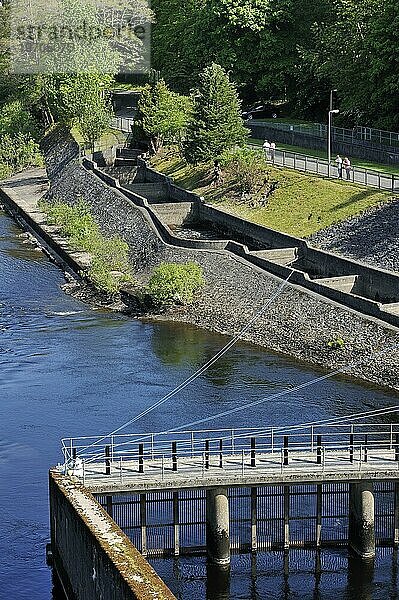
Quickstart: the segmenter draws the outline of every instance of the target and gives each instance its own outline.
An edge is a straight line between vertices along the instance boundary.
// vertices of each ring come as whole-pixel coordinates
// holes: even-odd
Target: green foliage
[[[338,337],[332,339],[327,342],[327,347],[334,350],[344,349],[345,347],[345,342],[342,338]]]
[[[235,148],[223,153],[220,158],[220,162],[229,179],[237,181],[237,187],[239,191],[244,194],[253,194],[263,188],[269,178],[271,171],[268,165],[263,152],[258,150],[254,150],[247,148]]]
[[[228,150],[237,145],[243,144],[249,133],[244,126],[241,117],[241,106],[235,86],[231,83],[227,74],[219,65],[214,63],[201,73],[199,86],[193,95],[194,108],[192,121],[189,126],[187,134],[188,140],[184,146],[185,157],[190,163],[206,162],[219,156],[224,150]]]
[[[123,283],[132,282],[128,257],[128,245],[120,237],[105,238],[101,233],[98,226],[90,212],[89,208],[84,202],[80,201],[73,206],[61,202],[50,203],[42,201],[39,206],[47,215],[49,223],[59,226],[62,234],[67,237],[74,248],[88,252],[92,255],[90,267],[87,274],[96,287],[101,290],[112,293],[117,293]]]
[[[146,86],[142,92],[139,104],[139,109],[141,113],[141,125],[144,131],[149,137],[153,152],[156,153],[161,149],[164,143],[170,144],[175,143],[181,144],[182,140],[184,139],[192,109],[191,102],[189,98],[170,91],[164,80],[161,80],[153,86]]]
[[[148,284],[147,291],[153,302],[158,305],[169,305],[174,303],[183,304],[189,304],[193,301],[195,293],[204,285],[203,272],[202,268],[197,263],[189,262],[184,264],[166,263],[162,263],[159,267],[155,268]]]
[[[0,111],[0,135],[9,134],[7,135],[20,134],[24,134],[29,135],[35,139],[39,138],[39,129],[38,124],[27,109],[25,108],[20,100],[15,100],[5,104]]]
[[[0,164],[6,176],[30,166],[43,166],[43,161],[38,144],[30,137],[26,134],[18,134],[14,135],[4,134],[0,136]]]
[[[46,80],[46,92],[51,109],[56,118],[68,126],[77,128],[83,139],[93,145],[95,140],[99,138],[108,127],[112,114],[109,98],[109,91],[113,82],[113,76],[105,73],[80,73],[76,74],[69,74],[48,76]]]

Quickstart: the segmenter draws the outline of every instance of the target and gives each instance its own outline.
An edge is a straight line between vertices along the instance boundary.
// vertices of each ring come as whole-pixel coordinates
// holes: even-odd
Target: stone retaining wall
[[[174,600],[174,596],[148,563],[107,513],[98,503],[86,488],[77,483],[73,483],[70,478],[51,470],[49,486],[50,507],[51,547],[54,567],[68,597],[78,600],[158,600]]]
[[[174,247],[165,242],[157,231],[145,208],[137,207],[117,189],[108,186],[75,160],[65,161],[63,155],[66,141],[48,140],[45,154],[50,166],[49,174],[51,194],[60,200],[73,203],[82,198],[89,204],[104,233],[121,235],[129,244],[131,261],[136,271],[137,278],[145,281],[151,269],[164,261],[196,261],[203,267],[206,283],[203,294],[192,306],[165,314],[162,318],[190,323],[230,335],[237,333],[242,327],[280,288],[281,280],[263,271],[243,258],[224,250],[210,250]],[[294,285],[288,284],[262,317],[258,319],[243,339],[329,369],[335,369],[356,362],[345,370],[347,374],[398,389],[397,367],[399,358],[397,330],[338,305],[312,292],[305,292]],[[326,343],[336,337],[342,338],[346,344],[343,350],[331,350]],[[373,354],[383,350],[385,354]]]

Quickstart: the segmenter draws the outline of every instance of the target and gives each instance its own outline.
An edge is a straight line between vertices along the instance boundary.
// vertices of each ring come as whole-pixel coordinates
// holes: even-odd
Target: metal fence
[[[332,140],[345,143],[370,142],[374,144],[389,146],[393,147],[397,146],[399,151],[399,133],[387,131],[361,126],[357,126],[351,129],[333,126],[331,129],[332,136]],[[309,123],[291,124],[283,122],[269,121],[263,121],[267,126],[273,129],[299,133],[311,136],[315,136],[326,139],[327,137],[328,128],[326,124],[318,123]],[[262,121],[257,121],[257,123],[262,123]]]
[[[395,449],[399,441],[399,423],[392,424],[364,422],[360,423],[302,426],[241,429],[227,429],[192,431],[178,431],[165,433],[131,434],[123,434],[95,437],[63,438],[61,442],[65,465],[73,463],[77,457],[91,465],[113,462],[117,464],[120,460],[137,462],[140,472],[144,472],[144,462],[158,460],[160,466],[165,461],[175,463],[173,470],[177,470],[177,460],[199,458],[220,465],[224,456],[241,455],[253,455],[256,440],[256,454],[280,454],[284,457],[289,444],[290,451],[316,452],[321,443],[321,436],[324,451],[344,450],[349,452],[353,460],[355,449],[361,454],[360,450],[365,446],[382,451]],[[394,454],[399,461],[399,448]]]
[[[294,169],[326,177],[338,179],[338,168],[333,164],[329,164],[327,160],[293,152],[280,150],[276,149],[273,156],[268,153],[267,157],[273,165]],[[399,192],[399,175],[374,170],[356,166],[351,166],[349,171],[342,170],[342,178],[349,182],[377,188],[381,190],[386,190],[394,193]]]
[[[295,548],[316,546],[346,545],[348,539],[349,483],[328,483],[323,485],[301,484],[232,488],[228,489],[230,511],[230,540],[232,552],[279,549],[286,547]],[[139,494],[107,495],[96,496],[99,502],[143,554],[151,556],[204,553],[206,549],[206,493],[204,489],[195,490],[159,491]],[[389,481],[374,483],[374,491],[376,511],[375,524],[376,541],[378,545],[393,545],[395,540],[395,521],[394,516],[396,483]]]
[[[116,116],[111,119],[110,126],[112,128],[123,132],[128,133],[132,132],[135,122],[135,118],[133,117],[118,117]]]

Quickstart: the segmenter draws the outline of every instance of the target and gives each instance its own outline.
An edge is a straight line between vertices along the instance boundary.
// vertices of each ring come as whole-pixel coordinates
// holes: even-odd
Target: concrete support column
[[[208,558],[211,563],[219,566],[226,567],[230,566],[230,548],[229,525],[229,506],[227,493],[227,489],[219,487],[212,489],[206,491],[206,537]]]
[[[349,546],[358,556],[364,559],[374,558],[375,554],[375,529],[374,525],[375,507],[372,482],[365,481],[365,482],[354,483],[350,484],[349,509]]]

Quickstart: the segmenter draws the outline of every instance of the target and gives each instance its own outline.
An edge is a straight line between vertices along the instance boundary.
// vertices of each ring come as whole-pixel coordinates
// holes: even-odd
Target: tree
[[[228,75],[221,66],[213,63],[200,74],[200,81],[198,89],[193,94],[193,117],[188,129],[188,140],[185,145],[185,155],[188,161],[193,163],[210,161],[220,155],[223,151],[244,143],[248,133],[241,118],[241,104],[234,84],[230,82]]]
[[[162,147],[164,143],[178,143],[180,146],[184,138],[191,113],[191,102],[189,98],[171,91],[166,84],[164,80],[161,80],[153,86],[147,86],[143,91],[139,103],[139,108],[141,115],[140,123],[145,133],[148,135],[153,153],[157,153]]]

